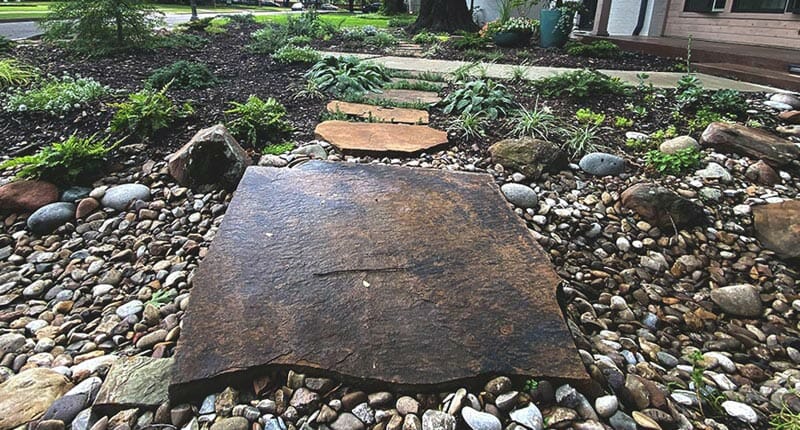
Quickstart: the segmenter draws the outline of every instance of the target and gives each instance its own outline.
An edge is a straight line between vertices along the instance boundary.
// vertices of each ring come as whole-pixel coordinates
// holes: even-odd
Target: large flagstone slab
[[[343,151],[398,152],[413,153],[430,149],[448,143],[447,133],[427,126],[402,124],[350,122],[344,121],[326,121],[317,125],[315,132],[316,137],[326,141]]]
[[[340,112],[348,115],[382,122],[414,124],[428,124],[429,120],[429,115],[427,111],[416,109],[412,109],[385,107],[340,101],[335,100],[328,103],[326,108],[328,112],[335,113]]]
[[[559,279],[545,253],[503,197],[490,175],[397,167],[310,161],[297,169],[248,168],[208,253],[197,270],[175,358],[170,393],[173,400],[201,396],[269,368],[290,368],[370,386],[389,384],[391,389],[437,390],[460,384],[484,383],[487,375],[501,374],[580,381],[589,380],[555,298]]]
[[[414,103],[435,104],[441,101],[442,99],[436,92],[425,91],[402,89],[385,89],[380,93],[369,93],[366,98],[373,100],[388,100],[393,102],[406,103]]]

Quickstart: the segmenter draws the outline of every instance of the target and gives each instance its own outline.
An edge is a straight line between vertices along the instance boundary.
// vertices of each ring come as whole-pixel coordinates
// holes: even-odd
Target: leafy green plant
[[[231,19],[227,17],[221,16],[223,17],[215,17],[209,21],[208,25],[204,29],[206,33],[213,34],[219,34],[227,32],[227,26],[231,23]]]
[[[482,113],[478,112],[462,112],[459,116],[448,123],[447,131],[456,135],[467,139],[484,137],[487,123],[486,119]]]
[[[287,41],[288,44],[296,46],[302,46],[309,45],[312,41],[313,40],[310,36],[302,35],[296,35],[298,36],[293,36],[288,38]]]
[[[258,30],[252,33],[251,36],[252,42],[246,47],[252,52],[264,54],[272,54],[280,48],[289,44],[290,36],[285,26],[273,25]],[[301,36],[305,38],[310,36]]]
[[[614,126],[617,128],[624,129],[632,127],[634,123],[635,122],[631,119],[620,116],[615,116],[614,121]]]
[[[692,365],[692,369],[690,376],[698,401],[699,408],[702,415],[706,417],[706,412],[703,407],[704,402],[711,406],[711,412],[713,411],[715,415],[719,415],[723,414],[723,409],[721,405],[727,398],[715,388],[707,386],[703,378],[705,367],[702,363],[704,358],[702,353],[698,350],[694,350],[688,357]]]
[[[49,16],[39,24],[45,29],[45,39],[58,42],[65,41],[64,46],[71,50],[92,56],[98,56],[126,50],[150,48],[154,39],[154,29],[163,22],[157,9],[143,0],[128,0],[124,1],[108,0],[62,0],[51,5]]]
[[[590,108],[582,108],[575,112],[575,117],[579,123],[588,124],[599,126],[605,121],[605,114],[593,112]]]
[[[689,147],[678,151],[673,154],[667,154],[657,150],[652,150],[647,153],[645,157],[648,166],[653,169],[663,174],[677,175],[686,170],[698,166],[703,155],[695,147]]]
[[[365,40],[366,45],[371,46],[378,48],[384,48],[394,46],[399,44],[399,40],[393,35],[386,32],[380,31],[375,34],[367,37]]]
[[[431,44],[439,41],[438,37],[435,33],[425,32],[423,31],[413,36],[412,42],[418,44]]]
[[[677,136],[677,128],[673,125],[671,125],[666,128],[657,130],[650,134],[649,138],[657,144],[663,143],[665,140],[673,138]]]
[[[5,110],[10,111],[32,111],[47,112],[53,114],[60,114],[74,109],[99,98],[108,93],[108,89],[93,79],[87,78],[75,78],[65,75],[60,78],[48,78],[33,88],[25,90],[19,89],[9,95],[6,101]]]
[[[170,302],[178,295],[174,290],[157,290],[152,294],[150,299],[145,303],[151,305],[158,309]]]
[[[37,69],[21,62],[13,58],[6,58],[4,59],[0,59],[0,89],[15,86],[26,86],[39,75]]]
[[[273,98],[269,98],[265,101],[252,94],[245,103],[231,102],[232,108],[224,112],[231,117],[227,122],[227,127],[236,138],[256,148],[261,144],[279,143],[293,128],[289,122],[284,119],[287,113],[285,107]]]
[[[137,136],[141,138],[149,138],[156,132],[169,126],[176,118],[185,117],[193,113],[193,108],[188,102],[181,107],[176,106],[166,95],[169,85],[165,85],[161,90],[157,91],[147,88],[135,93],[130,94],[126,102],[111,105],[118,109],[112,118],[109,129],[114,133],[121,132]]]
[[[738,115],[745,111],[747,104],[745,99],[739,91],[731,89],[720,89],[712,94],[709,101],[709,107],[714,111],[721,114],[731,114]]]
[[[308,80],[313,82],[320,91],[325,91],[335,96],[339,96],[348,93],[361,93],[379,91],[384,84],[390,81],[390,76],[384,67],[377,64],[359,60],[355,57],[328,57],[316,63],[305,75]]]
[[[566,136],[561,148],[573,157],[583,154],[597,151],[599,148],[597,141],[599,137],[597,127],[590,124],[582,126],[571,126],[561,130]]]
[[[769,420],[770,430],[800,430],[800,413],[795,412],[785,403],[783,403],[780,411],[772,414]]]
[[[449,42],[455,49],[460,50],[479,49],[485,46],[487,42],[487,39],[477,33],[466,32],[464,31],[460,31],[456,33],[458,37],[451,38]]]
[[[265,146],[262,150],[262,154],[280,155],[289,151],[295,148],[294,144],[290,142],[285,142],[283,143],[273,144]]]
[[[493,120],[501,116],[505,116],[510,108],[514,105],[511,95],[505,86],[490,79],[477,79],[466,82],[458,82],[459,87],[448,95],[442,100],[443,110],[444,114],[483,113],[487,119]]]
[[[509,118],[509,122],[514,125],[511,134],[520,137],[535,137],[547,140],[552,132],[557,126],[557,118],[553,115],[549,109],[539,105],[538,100],[531,110],[523,108],[515,112],[511,118]]]
[[[628,89],[624,83],[618,78],[613,78],[599,72],[586,69],[562,73],[534,81],[534,86],[546,97],[552,98],[559,97],[582,98],[610,94],[624,95],[628,93]]]
[[[707,126],[713,122],[728,122],[733,119],[731,115],[722,114],[704,107],[698,110],[693,118],[688,121],[688,127],[691,133],[693,133],[704,130]]]
[[[524,387],[524,391],[529,393],[535,391],[537,388],[538,390],[539,382],[534,379],[528,379],[525,383]]]
[[[509,81],[513,83],[520,83],[525,81],[527,76],[527,71],[528,65],[527,61],[523,61],[521,64],[513,66],[509,75]]]
[[[272,55],[272,59],[280,63],[288,64],[295,63],[315,63],[321,59],[321,55],[312,48],[308,47],[299,47],[291,45],[287,45],[280,48]]]
[[[585,44],[578,42],[569,42],[564,48],[569,55],[598,58],[615,58],[619,56],[621,51],[617,45],[612,42],[604,40],[600,40]]]
[[[161,88],[167,85],[173,85],[178,88],[193,89],[199,89],[211,87],[217,83],[217,79],[205,64],[180,60],[155,70],[146,80],[146,85],[151,88]]]
[[[313,39],[320,39],[329,37],[337,32],[336,26],[321,19],[318,12],[313,7],[298,16],[292,15],[288,16],[285,26],[287,31],[290,36],[307,36]]]
[[[18,178],[41,179],[60,184],[73,184],[80,179],[86,179],[101,170],[107,155],[113,148],[105,145],[108,139],[98,140],[95,135],[83,139],[73,135],[63,142],[57,142],[43,148],[34,154],[10,159],[0,164],[0,170],[12,168],[21,168],[17,173]]]

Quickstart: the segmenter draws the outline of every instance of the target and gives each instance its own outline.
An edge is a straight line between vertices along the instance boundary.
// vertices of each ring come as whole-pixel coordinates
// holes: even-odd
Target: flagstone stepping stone
[[[425,150],[448,143],[447,133],[426,126],[416,125],[381,123],[362,123],[342,121],[326,121],[318,125],[315,130],[315,134],[318,139],[324,140],[343,151],[407,152],[412,153]]]
[[[505,201],[491,175],[403,167],[311,161],[293,169],[250,167],[245,173],[213,243],[197,271],[176,354],[170,390],[172,403],[214,392],[252,371],[301,367],[323,377],[336,377],[344,382],[404,389],[426,388],[434,391],[481,375],[498,374],[589,381],[555,297],[560,280],[548,258],[522,221]]]
[[[145,408],[154,409],[168,399],[167,386],[164,381],[168,380],[173,362],[173,358],[163,358],[159,359],[140,356],[121,358],[114,363],[98,393],[94,405],[94,409],[110,413],[129,408]]]
[[[339,101],[331,101],[327,106],[327,110],[332,113],[340,112],[349,115],[367,119],[371,119],[382,122],[416,124],[428,124],[429,120],[429,115],[427,111],[416,109],[412,109],[385,107]]]
[[[438,94],[434,92],[414,90],[396,89],[386,89],[381,93],[372,93],[366,96],[367,99],[374,100],[387,100],[402,103],[417,103],[434,104],[439,103],[442,99]]]

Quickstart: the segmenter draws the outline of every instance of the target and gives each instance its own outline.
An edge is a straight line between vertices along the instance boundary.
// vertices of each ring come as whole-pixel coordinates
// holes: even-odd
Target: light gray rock
[[[532,208],[536,206],[538,202],[538,197],[534,190],[524,185],[515,183],[509,183],[501,185],[501,190],[507,200],[516,206],[523,208]]]
[[[758,416],[753,408],[743,403],[732,401],[724,401],[721,406],[727,414],[739,420],[750,424],[754,424],[758,422]]]
[[[41,207],[34,212],[27,220],[27,225],[30,230],[37,234],[48,234],[57,228],[74,219],[76,208],[76,204],[65,202],[56,202]]]
[[[579,162],[580,168],[587,173],[598,176],[618,175],[625,170],[625,160],[615,155],[598,152],[586,154]]]
[[[330,426],[332,430],[364,430],[366,425],[354,415],[346,412],[341,414],[337,418]]]
[[[788,104],[780,102],[769,100],[763,102],[764,105],[777,110],[783,111],[787,111],[792,110],[792,106]]]
[[[701,177],[705,179],[718,179],[726,183],[731,182],[733,178],[731,174],[722,166],[714,162],[710,162],[706,168],[697,171],[696,175]]]
[[[288,161],[284,159],[279,156],[270,154],[266,154],[261,156],[258,163],[259,166],[270,167],[284,167],[288,165]]]
[[[778,103],[782,103],[788,105],[794,109],[800,109],[800,97],[792,94],[786,93],[775,93],[770,97],[770,101]]]
[[[107,190],[100,203],[105,207],[109,207],[118,210],[124,210],[132,202],[137,200],[148,201],[150,200],[150,190],[147,186],[140,184],[126,184],[113,187]]]
[[[0,336],[0,357],[8,353],[13,353],[20,352],[26,344],[26,339],[24,335],[17,333],[7,333]]]
[[[659,147],[659,151],[666,154],[674,154],[682,150],[689,148],[694,148],[699,150],[700,146],[697,140],[690,136],[685,135],[683,136],[678,136],[674,138],[664,141]]]
[[[462,416],[467,425],[473,430],[502,430],[502,426],[500,420],[492,414],[481,412],[474,409],[471,407],[467,406],[462,408],[461,413]]]
[[[608,395],[599,397],[595,401],[595,408],[598,415],[604,418],[607,418],[611,416],[617,411],[619,404],[617,397],[614,395]]]
[[[455,430],[456,426],[456,421],[454,417],[444,412],[435,410],[428,410],[423,414],[422,421],[422,430]]]
[[[121,318],[125,318],[131,315],[137,314],[143,310],[144,305],[141,301],[137,300],[133,300],[120,306],[116,310],[116,314]]]
[[[756,288],[748,284],[741,284],[717,288],[711,291],[711,299],[726,312],[735,315],[747,317],[757,317],[761,315],[762,309],[761,299]]]
[[[530,430],[541,430],[543,427],[543,417],[541,412],[536,405],[532,403],[524,407],[510,412],[509,416],[511,420],[525,427]]]
[[[637,424],[635,420],[630,416],[621,411],[617,411],[609,420],[609,422],[614,429],[615,430],[637,430]]]
[[[397,399],[396,406],[397,411],[401,416],[405,416],[409,414],[415,414],[419,413],[419,403],[414,398],[407,396],[403,396]]]
[[[321,145],[317,144],[310,144],[295,149],[291,152],[292,154],[307,155],[313,158],[323,160],[327,159],[327,152]]]

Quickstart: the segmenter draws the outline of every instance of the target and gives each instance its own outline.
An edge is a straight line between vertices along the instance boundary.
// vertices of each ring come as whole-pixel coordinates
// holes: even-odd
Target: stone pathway
[[[358,54],[328,51],[321,51],[321,55],[342,56],[355,56],[375,62],[391,69],[397,70],[451,74],[459,68],[471,64],[469,62],[408,57],[373,55],[375,54]],[[774,92],[778,89],[762,85],[728,79],[701,73],[696,74],[706,89],[732,89],[748,92]],[[674,88],[679,80],[684,74],[679,72],[648,72],[649,82],[658,88]],[[511,76],[514,69],[519,66],[505,64],[479,63],[480,67],[485,68],[487,77],[496,78],[507,78]],[[534,66],[526,66],[526,79],[533,80],[577,69]],[[613,77],[617,77],[630,84],[635,85],[639,82],[637,75],[643,72],[637,71],[603,70],[598,71]]]
[[[387,107],[383,107],[371,105],[338,101],[334,100],[329,103],[326,108],[329,113],[342,113],[347,115],[375,121],[393,123],[422,124],[428,124],[429,120],[429,115],[427,111],[416,109],[411,109]]]

